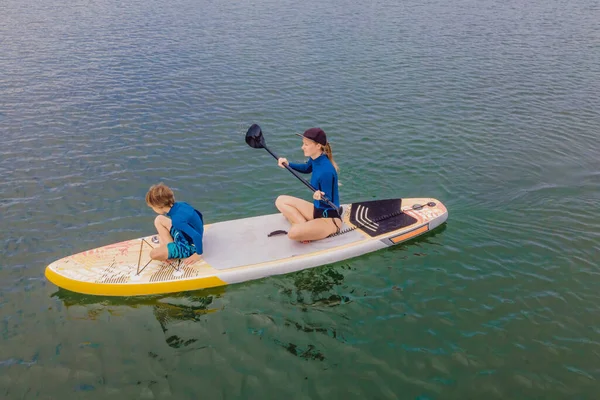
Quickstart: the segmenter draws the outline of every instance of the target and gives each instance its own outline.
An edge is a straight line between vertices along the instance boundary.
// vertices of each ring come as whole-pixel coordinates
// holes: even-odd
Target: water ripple
[[[74,391],[132,398],[198,397],[198,378],[211,380],[201,388],[204,397],[265,397],[323,398],[351,393],[357,398],[397,398],[532,397],[594,398],[599,371],[598,280],[600,175],[600,115],[597,4],[588,1],[566,4],[552,2],[408,2],[374,1],[209,3],[178,0],[70,2],[68,8],[58,3],[8,0],[3,8],[0,71],[0,211],[1,233],[0,292],[0,386],[8,399],[43,390],[59,397]],[[451,209],[447,225],[417,240],[346,262],[227,288],[161,297],[110,299],[60,292],[43,278],[44,265],[66,255],[151,232],[154,214],[143,202],[148,186],[161,180],[174,187],[177,198],[198,205],[209,223],[275,212],[273,201],[280,192],[308,198],[309,193],[264,151],[247,148],[241,139],[250,124],[260,123],[270,149],[295,161],[303,158],[295,133],[318,124],[328,133],[340,170],[342,202],[394,197],[437,197]]]

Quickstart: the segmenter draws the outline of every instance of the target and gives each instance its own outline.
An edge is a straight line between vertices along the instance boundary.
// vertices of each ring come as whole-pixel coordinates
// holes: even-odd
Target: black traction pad
[[[351,223],[358,226],[361,230],[373,237],[412,225],[418,220],[413,217],[401,212],[402,199],[387,199],[385,200],[380,200],[352,203],[350,218]]]

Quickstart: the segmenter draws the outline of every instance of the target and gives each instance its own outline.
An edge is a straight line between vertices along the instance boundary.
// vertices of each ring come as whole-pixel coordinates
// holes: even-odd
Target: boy
[[[185,259],[186,265],[200,260],[203,252],[202,240],[203,236],[203,219],[201,213],[185,202],[175,202],[173,191],[163,183],[159,183],[150,187],[146,197],[146,202],[158,215],[155,219],[154,224],[158,233],[160,246],[151,250],[150,257],[154,260],[163,261],[176,258]]]

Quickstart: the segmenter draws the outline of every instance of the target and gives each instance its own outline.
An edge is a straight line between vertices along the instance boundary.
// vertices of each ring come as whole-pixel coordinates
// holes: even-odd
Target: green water
[[[0,249],[0,397],[8,399],[103,398],[143,399],[324,398],[388,399],[595,399],[600,388],[599,260],[600,132],[600,9],[594,1],[473,2],[313,1],[198,2],[183,0],[69,2],[7,1],[1,11],[0,104]],[[340,170],[341,202],[397,197],[435,197],[449,207],[449,223],[417,240],[340,263],[217,289],[152,297],[108,298],[81,295],[58,289],[43,277],[46,264],[70,254],[151,233],[154,215],[143,200],[149,186],[162,180],[174,188],[177,198],[200,208],[208,223],[275,212],[273,201],[282,192],[310,199],[310,192],[263,151],[246,147],[242,137],[252,123],[260,123],[270,148],[293,161],[303,159],[296,133],[317,125],[328,133]]]

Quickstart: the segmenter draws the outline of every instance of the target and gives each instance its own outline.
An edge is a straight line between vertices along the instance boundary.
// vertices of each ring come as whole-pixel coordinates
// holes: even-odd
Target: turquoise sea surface
[[[0,399],[331,399],[597,399],[600,388],[600,7],[597,1],[383,0],[281,1],[117,0],[3,0],[0,9]],[[155,215],[143,200],[149,185],[162,181],[174,188],[176,197],[201,209],[207,223],[274,213],[274,198],[283,193],[310,199],[311,193],[264,151],[249,148],[243,138],[252,122],[261,126],[270,149],[296,162],[303,159],[296,133],[317,125],[326,131],[340,168],[341,202],[403,197],[435,197],[449,207],[449,222],[432,233],[398,246],[331,265],[220,288],[160,296],[117,298],[87,296],[59,289],[44,278],[45,267],[54,260],[92,248],[151,234]]]

